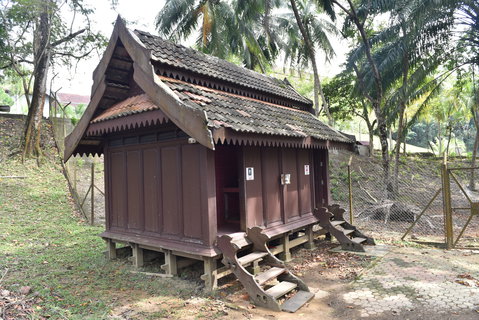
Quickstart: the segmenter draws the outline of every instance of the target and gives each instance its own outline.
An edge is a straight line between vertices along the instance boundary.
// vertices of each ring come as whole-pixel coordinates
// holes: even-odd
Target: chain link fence
[[[448,170],[450,185],[452,219],[453,239],[455,245],[462,247],[479,247],[479,212],[477,212],[479,204],[479,168],[472,169],[470,162],[462,161],[452,161],[448,163]],[[477,204],[475,213],[473,210],[474,203]]]
[[[331,151],[330,156],[330,177],[332,201],[339,204],[346,210],[345,218],[349,219],[350,215],[348,163],[352,155],[350,171],[352,195],[352,208],[353,224],[365,233],[378,239],[389,241],[399,241],[409,228],[408,238],[428,242],[445,242],[445,216],[443,208],[442,177],[441,179],[442,159],[416,156],[410,156],[401,158],[398,175],[397,189],[394,188],[393,167],[391,167],[391,178],[385,181],[381,159],[377,157],[366,157],[344,151]],[[451,177],[451,193],[453,212],[453,229],[456,238],[471,215],[470,204],[457,184]],[[479,216],[473,216],[458,245],[479,247]],[[470,185],[471,170],[458,171],[458,177],[466,191],[479,201],[478,192],[465,187]],[[470,167],[470,160],[457,158],[449,161],[449,167]],[[477,188],[479,188],[479,172],[475,173],[474,178]]]
[[[104,224],[105,214],[105,207],[104,184],[103,157],[81,156],[76,156],[69,159],[64,165],[65,175],[68,181],[72,194],[74,200],[81,214],[92,224],[96,224],[100,225]],[[69,135],[73,129],[74,125],[68,114],[70,109],[75,107],[70,105],[62,106],[53,95],[50,103],[50,120],[52,124],[53,132],[56,143],[61,155],[63,155],[65,137]]]

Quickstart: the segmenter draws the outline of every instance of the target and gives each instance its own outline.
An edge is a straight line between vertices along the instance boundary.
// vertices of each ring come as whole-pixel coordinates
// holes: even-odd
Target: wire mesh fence
[[[479,168],[472,169],[470,163],[463,161],[456,161],[448,164],[448,171],[450,184],[452,223],[453,237],[454,245],[466,247],[472,246],[479,247],[479,186],[478,182]]]
[[[74,200],[85,219],[94,224],[103,224],[105,217],[104,175],[103,168],[103,157],[81,156],[72,157],[64,164],[65,174],[70,186]],[[50,106],[50,120],[52,124],[53,132],[55,140],[61,155],[64,151],[64,141],[66,136],[72,132],[74,125],[68,114],[68,108],[73,108],[73,106],[62,106],[53,96]]]
[[[393,241],[401,239],[407,230],[411,229],[408,234],[414,240],[445,242],[445,214],[443,208],[443,197],[441,171],[442,159],[409,156],[401,159],[396,188],[393,167],[389,179],[385,180],[381,160],[377,157],[366,157],[342,151],[333,151],[330,156],[331,188],[332,201],[339,204],[348,212],[344,215],[349,218],[350,207],[349,200],[349,188],[348,163],[351,155],[351,177],[353,224],[363,231],[376,238]],[[470,205],[457,183],[451,177],[451,188],[453,227],[456,238],[471,215]],[[478,246],[479,216],[474,216],[471,220],[458,244]],[[474,196],[478,192],[470,190],[471,170],[464,170],[458,175],[466,192]],[[470,167],[470,160],[464,159],[454,159],[449,161],[449,167]],[[479,189],[479,171],[472,177]]]

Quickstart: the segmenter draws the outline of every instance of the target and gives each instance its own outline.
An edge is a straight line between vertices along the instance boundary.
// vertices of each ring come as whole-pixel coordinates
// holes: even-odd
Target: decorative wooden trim
[[[91,118],[92,118],[97,106],[102,98],[105,92],[106,88],[106,83],[104,79],[100,82],[93,95],[89,105],[78,123],[70,134],[65,139],[64,161],[66,162],[71,156],[75,150],[79,143],[83,135],[89,124]]]
[[[311,149],[344,149],[349,150],[354,147],[351,143],[335,142],[327,140],[319,140],[308,137],[303,138],[295,137],[271,135],[254,133],[249,133],[237,132],[228,128],[220,128],[218,129],[214,129],[213,134],[213,139],[216,144],[226,144],[248,146],[282,147],[304,148]]]
[[[151,126],[161,124],[168,122],[168,119],[164,113],[160,110],[154,110],[141,113],[104,121],[90,124],[86,132],[86,136],[99,136],[110,133],[118,132],[131,129]]]

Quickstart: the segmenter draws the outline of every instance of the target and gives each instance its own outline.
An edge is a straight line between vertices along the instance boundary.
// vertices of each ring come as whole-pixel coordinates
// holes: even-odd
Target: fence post
[[[350,220],[350,224],[353,224],[353,204],[352,185],[351,169],[352,161],[352,155],[351,155],[349,160],[348,167],[348,173],[349,191],[349,210]]]
[[[73,179],[74,177],[73,186],[76,191],[77,189],[77,168],[75,163],[73,161],[75,160],[72,160],[71,164],[73,165]]]
[[[441,170],[442,175],[443,193],[443,203],[444,217],[446,244],[446,249],[452,249],[454,245],[453,232],[452,211],[451,198],[450,181],[448,168],[447,163],[447,156],[445,156],[442,166],[442,172]]]
[[[95,161],[94,158],[91,167],[91,225],[94,225],[94,189],[95,185],[94,184],[94,178],[95,172],[94,174],[95,166]]]

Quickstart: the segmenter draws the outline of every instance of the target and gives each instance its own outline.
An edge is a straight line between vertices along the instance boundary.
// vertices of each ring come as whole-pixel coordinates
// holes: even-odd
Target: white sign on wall
[[[310,175],[310,166],[308,165],[304,165],[304,174],[306,175]]]
[[[254,168],[252,167],[247,167],[246,170],[246,178],[247,182],[249,180],[254,180]]]

